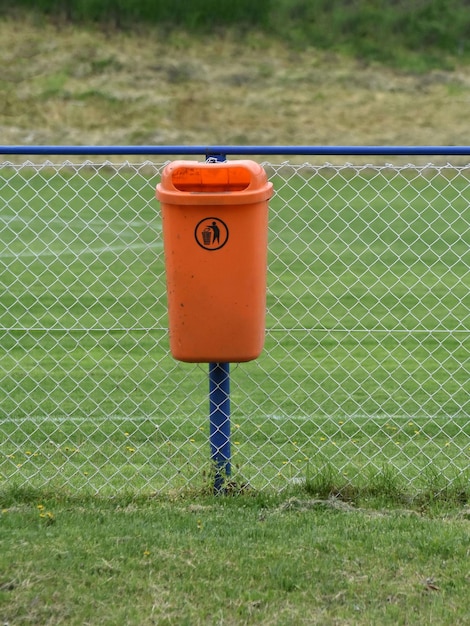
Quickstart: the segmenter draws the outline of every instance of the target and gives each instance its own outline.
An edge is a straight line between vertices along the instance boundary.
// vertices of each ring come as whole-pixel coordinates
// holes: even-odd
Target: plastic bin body
[[[272,188],[262,167],[253,161],[236,161],[217,163],[199,163],[191,161],[177,161],[165,167],[155,195],[161,203],[163,236],[167,285],[170,349],[175,359],[188,362],[242,362],[257,358],[263,349],[265,332],[268,215],[268,200],[272,194]]]

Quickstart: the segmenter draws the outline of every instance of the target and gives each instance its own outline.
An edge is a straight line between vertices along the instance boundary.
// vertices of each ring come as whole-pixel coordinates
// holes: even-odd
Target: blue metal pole
[[[230,475],[231,470],[230,459],[230,363],[209,363],[209,438],[211,450],[211,458],[215,473],[214,480],[214,493],[218,494],[223,492],[227,479]],[[206,154],[206,161],[222,162],[227,160],[226,154],[222,151],[217,151],[211,155]]]
[[[231,456],[230,443],[230,367],[229,363],[209,363],[209,403],[211,459],[213,463],[215,472],[214,485],[214,493],[218,494],[222,492],[227,479],[231,473],[231,467],[230,460]]]
[[[230,363],[209,363],[209,404],[211,460],[213,464],[215,474],[214,479],[214,494],[222,493],[227,480],[231,473],[230,422]],[[226,162],[226,155],[222,150],[210,155],[206,154],[206,161]]]

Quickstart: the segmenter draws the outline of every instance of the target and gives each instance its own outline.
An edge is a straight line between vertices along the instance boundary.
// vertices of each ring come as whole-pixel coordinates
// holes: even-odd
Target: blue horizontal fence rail
[[[306,155],[323,156],[465,156],[470,155],[470,146],[281,146],[259,146],[221,145],[207,146],[203,145],[187,146],[176,145],[158,146],[63,146],[54,146],[48,145],[42,146],[2,145],[0,149],[0,154],[7,155],[83,155],[87,156],[98,155],[149,155],[204,155],[208,156],[225,155],[256,155],[260,156],[267,155],[300,156]]]

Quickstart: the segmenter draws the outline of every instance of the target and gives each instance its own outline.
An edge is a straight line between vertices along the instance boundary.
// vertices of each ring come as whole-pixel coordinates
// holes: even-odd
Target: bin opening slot
[[[251,175],[250,171],[243,167],[220,168],[216,167],[201,168],[195,167],[181,167],[176,169],[172,173],[172,182],[175,188],[180,191],[197,193],[226,192],[242,191],[247,189],[251,182]]]

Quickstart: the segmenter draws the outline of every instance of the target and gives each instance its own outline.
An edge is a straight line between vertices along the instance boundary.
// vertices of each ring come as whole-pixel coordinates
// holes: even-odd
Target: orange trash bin
[[[156,190],[156,197],[161,203],[163,238],[167,285],[170,349],[173,357],[181,361],[223,363],[248,361],[257,358],[263,349],[265,332],[268,216],[268,201],[274,190],[261,166],[254,161],[240,160],[225,162],[213,162],[176,161],[166,166]]]

